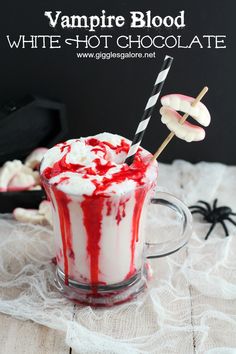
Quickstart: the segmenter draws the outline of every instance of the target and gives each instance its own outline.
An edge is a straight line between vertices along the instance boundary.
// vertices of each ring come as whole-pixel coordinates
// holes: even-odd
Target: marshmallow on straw
[[[169,56],[165,56],[165,58],[161,70],[158,75],[152,92],[150,97],[146,105],[143,115],[139,124],[127,155],[125,162],[129,165],[133,163],[136,153],[141,143],[144,134],[147,127],[155,106],[156,104],[167,76],[173,60],[173,58]]]
[[[152,157],[151,162],[157,159],[161,153],[172,139],[175,135],[175,133],[173,132],[171,132],[164,141]],[[207,92],[208,91],[208,87],[204,87],[192,103],[192,107],[196,106],[198,102],[202,101],[201,100]],[[189,115],[188,113],[185,113],[179,122],[181,125],[185,122]]]

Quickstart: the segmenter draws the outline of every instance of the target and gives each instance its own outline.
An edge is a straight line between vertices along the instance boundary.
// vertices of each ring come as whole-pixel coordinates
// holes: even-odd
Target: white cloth
[[[55,289],[53,283],[53,265],[50,261],[54,255],[52,231],[45,227],[22,224],[12,220],[11,216],[1,216],[0,221],[0,311],[21,319],[30,319],[41,324],[64,331],[67,343],[78,353],[138,354],[137,353],[189,354],[193,353],[226,354],[236,353],[236,227],[227,223],[231,235],[226,238],[221,225],[217,225],[207,241],[203,239],[210,225],[203,221],[202,216],[194,214],[194,231],[188,246],[179,252],[168,257],[151,261],[155,273],[147,292],[136,300],[113,308],[97,309],[86,306],[75,305],[62,297]],[[216,163],[200,163],[195,165],[182,161],[176,161],[171,165],[160,164],[159,183],[161,189],[172,193],[190,205],[201,199],[211,202],[218,196],[219,205],[228,205],[236,212],[236,167],[229,167]],[[158,224],[158,219],[150,208],[148,228],[154,229]]]

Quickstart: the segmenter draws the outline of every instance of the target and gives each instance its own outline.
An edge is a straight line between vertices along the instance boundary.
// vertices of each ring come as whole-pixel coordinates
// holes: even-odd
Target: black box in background
[[[67,138],[68,130],[66,115],[65,104],[35,96],[29,95],[19,102],[9,102],[0,108],[0,167],[4,162],[19,159],[23,161],[36,147],[51,147],[57,143]],[[45,194],[43,190],[37,190],[33,191],[7,192],[0,192],[0,213],[12,212],[16,207],[29,208],[38,208],[39,203],[45,198]]]

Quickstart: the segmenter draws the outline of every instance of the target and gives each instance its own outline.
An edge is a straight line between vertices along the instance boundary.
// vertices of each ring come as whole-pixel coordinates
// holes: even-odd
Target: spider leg
[[[215,226],[217,224],[215,223],[217,222],[213,223],[208,231],[206,237],[205,235],[205,240],[207,240],[211,232]]]
[[[205,205],[209,213],[210,211],[211,213],[211,208],[210,204],[204,201],[200,200],[199,199],[198,203],[201,203]]]
[[[215,199],[213,203],[213,209],[215,209],[218,201],[218,199]]]
[[[229,221],[236,226],[236,222],[229,217],[228,217],[225,219]]]
[[[202,207],[197,205],[194,205],[189,207],[190,209],[194,208],[198,210],[200,210],[204,212],[208,212],[207,211],[206,209]]]
[[[220,221],[221,224],[225,232],[225,236],[229,236],[229,233],[227,228],[224,222],[225,221]]]
[[[228,215],[236,215],[236,213],[232,212]]]
[[[195,210],[191,211],[191,214],[198,213],[204,216],[206,215],[203,211],[199,210]]]

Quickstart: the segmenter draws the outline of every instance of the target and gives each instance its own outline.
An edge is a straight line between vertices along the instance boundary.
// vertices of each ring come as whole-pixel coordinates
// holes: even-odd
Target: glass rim
[[[135,191],[141,189],[143,189],[149,185],[151,190],[153,184],[153,188],[156,186],[157,182],[157,177],[151,180],[146,181],[142,184],[137,186],[136,184],[131,190],[131,188],[122,193],[117,193],[116,191],[112,192],[108,192],[104,191],[100,194],[96,194],[95,196],[92,192],[92,194],[80,193],[74,193],[66,192],[58,187],[57,185],[50,183],[48,179],[44,177],[42,173],[41,172],[41,167],[43,160],[42,158],[39,169],[39,174],[43,187],[45,183],[50,189],[54,188],[59,191],[65,194],[66,195],[73,197],[81,197],[85,196],[92,197],[102,197],[100,198],[118,197],[116,198],[122,197]],[[156,167],[158,171],[159,165],[157,161],[156,160]]]

